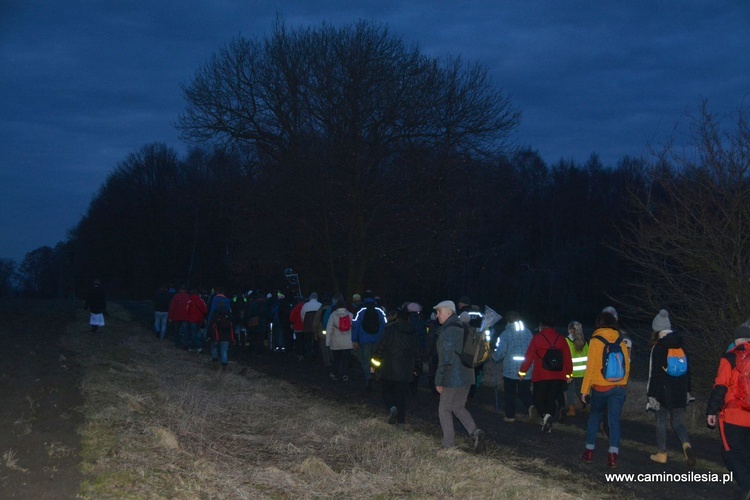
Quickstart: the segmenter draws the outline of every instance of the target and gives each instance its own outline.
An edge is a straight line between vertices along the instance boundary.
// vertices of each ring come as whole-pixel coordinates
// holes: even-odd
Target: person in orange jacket
[[[711,429],[718,423],[723,446],[722,455],[727,467],[733,474],[733,478],[739,486],[739,498],[750,499],[750,326],[743,325],[734,330],[735,347],[721,357],[713,388],[709,396],[706,411],[706,422]]]
[[[619,332],[617,320],[611,312],[602,312],[596,318],[596,329],[589,343],[588,359],[581,390],[581,401],[590,404],[590,413],[587,425],[585,449],[580,459],[590,464],[595,446],[596,438],[603,412],[607,411],[609,423],[609,438],[610,444],[607,457],[607,465],[612,468],[616,467],[621,436],[620,417],[626,396],[626,390],[630,369],[630,357],[626,342]],[[613,357],[618,360],[618,370],[614,370],[616,364],[612,356],[605,355],[611,349],[618,352]],[[606,373],[607,366],[619,373],[611,374]],[[612,345],[620,347],[612,349]]]

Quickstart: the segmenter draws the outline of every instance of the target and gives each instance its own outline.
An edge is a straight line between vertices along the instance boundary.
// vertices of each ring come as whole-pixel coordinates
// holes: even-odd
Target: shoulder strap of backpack
[[[550,342],[550,340],[543,334],[541,334],[551,347],[555,347],[560,336],[561,335],[557,334],[557,337],[554,342]]]
[[[592,339],[597,339],[604,343],[606,345],[618,345],[623,341],[622,337],[619,333],[618,336],[616,340],[612,342],[610,342],[605,338],[603,336],[597,335],[593,336]]]

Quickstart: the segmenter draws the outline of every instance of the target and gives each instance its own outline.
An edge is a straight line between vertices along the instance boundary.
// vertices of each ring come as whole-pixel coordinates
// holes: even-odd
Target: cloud
[[[737,108],[750,93],[750,58],[745,54],[750,43],[750,2],[712,3],[695,0],[656,2],[561,2],[554,0],[527,2],[488,0],[453,2],[442,0],[396,1],[212,1],[152,2],[138,0],[110,2],[10,0],[0,3],[0,117],[0,223],[9,228],[0,239],[0,256],[19,257],[43,243],[54,244],[76,223],[108,173],[131,152],[150,142],[162,142],[182,153],[186,150],[173,126],[184,106],[180,88],[211,55],[238,34],[248,38],[268,35],[278,14],[290,28],[327,22],[336,25],[361,19],[387,24],[392,32],[435,58],[451,54],[486,65],[494,81],[524,114],[517,140],[538,150],[549,164],[561,158],[583,162],[595,151],[608,166],[624,156],[645,154],[648,142],[668,135],[674,122],[706,98],[713,109],[727,113]]]

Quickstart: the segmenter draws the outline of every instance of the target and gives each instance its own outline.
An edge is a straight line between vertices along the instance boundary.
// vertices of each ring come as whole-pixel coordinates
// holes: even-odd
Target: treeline
[[[625,272],[618,254],[605,243],[615,241],[627,212],[628,178],[638,172],[639,162],[626,159],[616,168],[605,168],[595,155],[584,165],[563,161],[549,168],[535,151],[523,150],[496,164],[462,165],[461,170],[443,179],[429,176],[406,181],[396,172],[388,188],[370,199],[392,241],[385,245],[380,234],[373,242],[377,251],[361,283],[348,290],[340,285],[348,283],[344,263],[352,250],[346,233],[333,233],[329,242],[322,239],[311,214],[330,203],[325,197],[297,213],[298,221],[276,215],[297,204],[292,198],[314,200],[316,196],[285,178],[254,177],[237,157],[195,149],[183,159],[164,144],[150,144],[133,153],[111,173],[63,248],[74,257],[78,291],[84,290],[94,276],[100,277],[111,290],[128,297],[149,298],[161,282],[184,283],[207,288],[218,285],[240,290],[285,288],[284,268],[291,267],[300,275],[304,294],[313,290],[352,293],[371,288],[395,305],[402,300],[437,300],[441,297],[468,294],[478,303],[536,313],[554,311],[560,318],[587,317],[619,295]]]

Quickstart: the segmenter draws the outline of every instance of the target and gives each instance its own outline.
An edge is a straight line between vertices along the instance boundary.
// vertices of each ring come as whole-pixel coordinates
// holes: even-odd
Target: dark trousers
[[[346,375],[348,378],[349,369],[349,365],[352,353],[352,349],[345,349],[343,350],[331,350],[331,353],[333,360],[331,368],[331,372],[340,380]]]
[[[559,396],[565,388],[566,380],[541,380],[543,381],[533,382],[533,400],[539,416],[550,415],[554,415],[556,410],[557,401]]]
[[[515,418],[516,396],[521,401],[527,411],[533,405],[533,401],[531,393],[531,380],[521,380],[503,377],[504,387],[504,406],[506,418]]]
[[[750,428],[721,422],[720,431],[724,445],[722,449],[722,455],[727,467],[733,474],[733,478],[738,484],[740,491],[739,498],[747,498],[750,493]]]
[[[304,357],[309,358],[313,352],[312,348],[313,344],[313,332],[295,332],[296,338],[296,346],[297,354]]]
[[[383,398],[386,408],[389,409],[394,406],[396,407],[398,412],[397,417],[397,423],[405,423],[405,418],[407,402],[407,394],[409,387],[409,382],[396,381],[381,379],[382,393]]]

